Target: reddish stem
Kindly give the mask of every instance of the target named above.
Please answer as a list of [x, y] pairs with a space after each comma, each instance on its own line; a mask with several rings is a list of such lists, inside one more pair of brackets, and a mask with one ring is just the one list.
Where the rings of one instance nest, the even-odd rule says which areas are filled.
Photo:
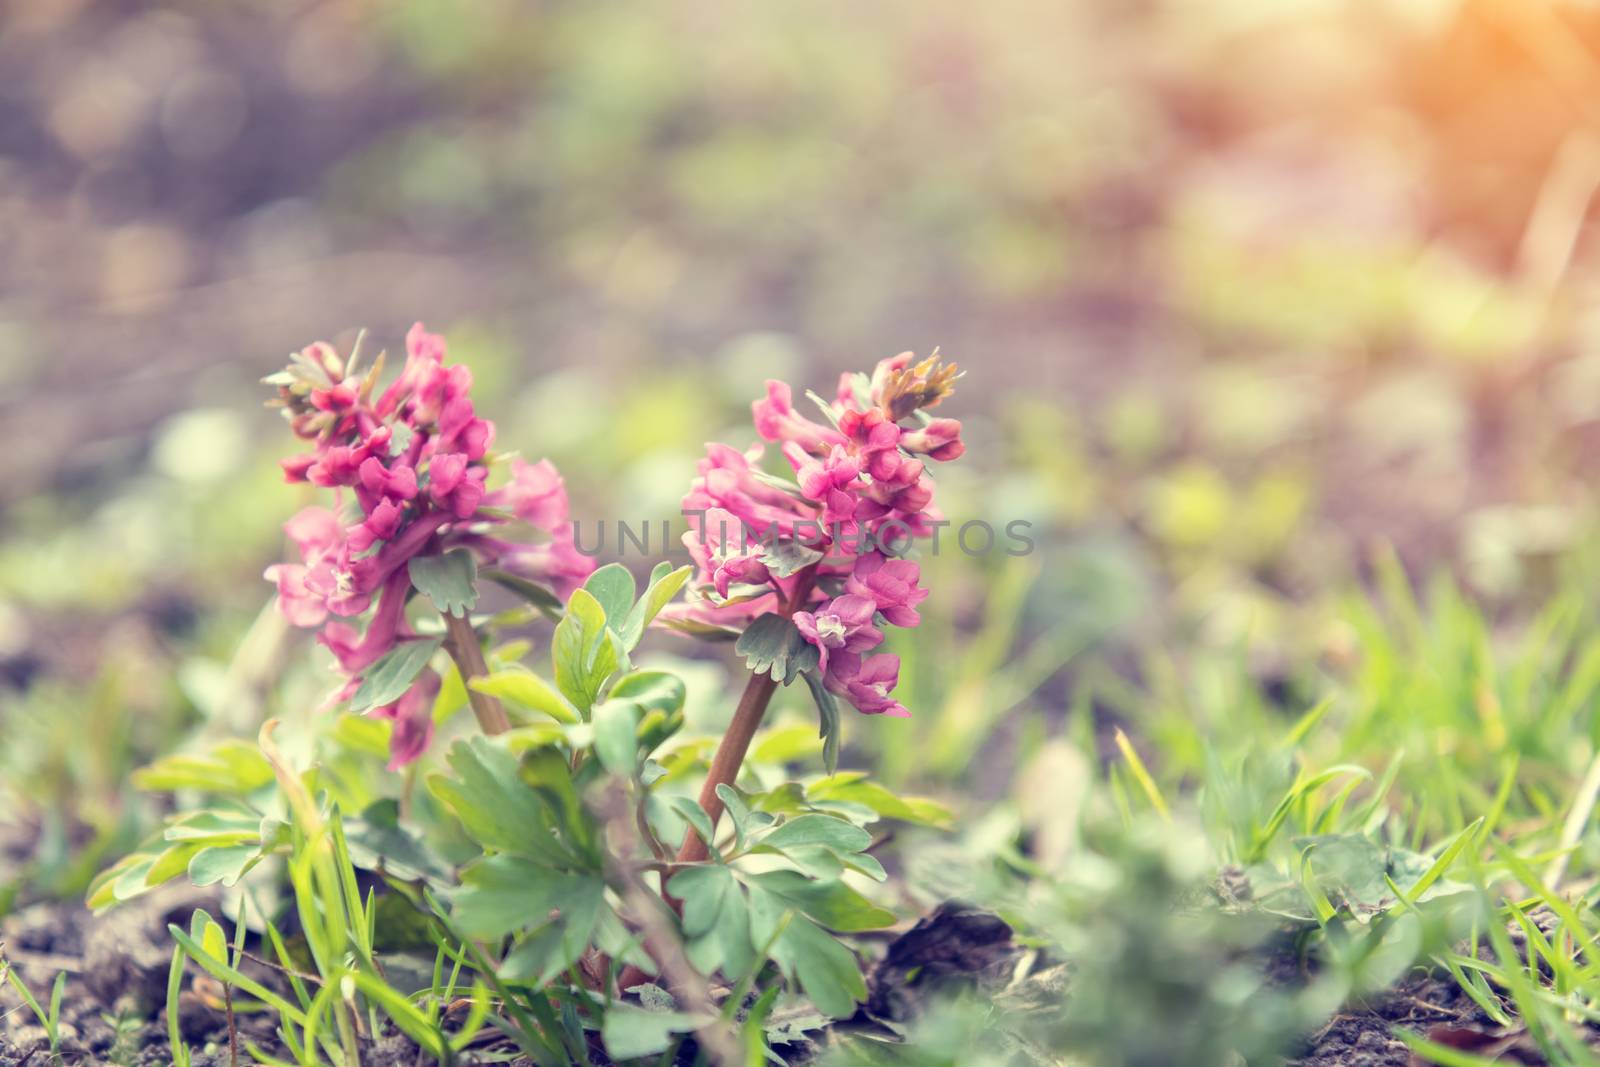
[[[753, 737], [759, 728], [777, 686], [777, 681], [768, 674], [754, 674], [750, 678], [728, 729], [720, 741], [699, 797], [700, 806], [704, 809], [714, 830], [726, 806], [716, 791], [719, 785], [734, 785]], [[801, 571], [789, 596], [782, 605], [780, 613], [789, 618], [804, 606], [811, 593], [816, 577], [814, 565]], [[679, 863], [701, 862], [709, 858], [709, 844], [692, 828], [687, 834], [677, 857]]]
[[[717, 792], [718, 785], [734, 783], [753, 737], [760, 725], [777, 685], [776, 681], [767, 675], [756, 674], [751, 676], [728, 729], [719, 743], [698, 801], [708, 815], [713, 832], [725, 807]], [[814, 586], [816, 575], [814, 565], [800, 572], [791, 593], [780, 604], [779, 612], [788, 618], [805, 606]], [[689, 828], [676, 859], [679, 864], [702, 862], [709, 858], [709, 845], [694, 829]], [[630, 964], [623, 969], [618, 981], [618, 988], [624, 991], [650, 979], [642, 970]], [[662, 895], [673, 908], [681, 913], [681, 904], [670, 896], [665, 888], [674, 871], [670, 867], [661, 873]]]
[[455, 616], [442, 612], [447, 634], [447, 647], [459, 670], [468, 695], [470, 705], [484, 733], [492, 735], [503, 733], [510, 729], [511, 724], [502, 704], [498, 699], [471, 687], [470, 680], [487, 676], [489, 672], [476, 632], [467, 618]]

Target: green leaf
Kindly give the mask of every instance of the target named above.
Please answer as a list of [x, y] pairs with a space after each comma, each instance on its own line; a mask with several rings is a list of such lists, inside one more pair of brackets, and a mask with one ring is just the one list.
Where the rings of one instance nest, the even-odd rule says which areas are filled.
[[618, 630], [633, 607], [636, 587], [632, 574], [621, 563], [612, 563], [596, 569], [584, 583], [583, 588], [589, 592], [602, 608], [607, 624]]
[[681, 678], [667, 671], [655, 670], [639, 670], [630, 673], [619, 679], [608, 695], [609, 701], [626, 701], [635, 705], [641, 712], [658, 711], [671, 715], [682, 710], [686, 696], [686, 688]]
[[168, 932], [191, 959], [218, 980], [236, 987], [270, 1005], [284, 1016], [287, 1021], [300, 1026], [306, 1025], [306, 1015], [284, 998], [230, 965], [226, 958], [214, 956], [205, 950], [194, 933], [187, 933], [176, 925], [168, 923]]
[[207, 916], [199, 941], [200, 945], [206, 953], [218, 959], [226, 959], [228, 955], [227, 938], [221, 926]]
[[357, 817], [345, 817], [344, 824], [347, 848], [355, 865], [367, 870], [382, 871], [409, 881], [424, 880], [442, 887], [450, 873], [425, 843], [400, 824], [399, 803], [393, 799], [382, 799], [371, 804]]
[[158, 886], [181, 874], [188, 873], [189, 863], [195, 854], [211, 846], [189, 842], [173, 844], [157, 856], [146, 874], [146, 885], [150, 887]]
[[812, 695], [819, 712], [819, 735], [823, 740], [824, 764], [829, 774], [836, 772], [840, 745], [840, 712], [835, 695], [826, 689], [817, 670], [807, 670], [802, 675]]
[[362, 682], [351, 699], [350, 708], [352, 712], [360, 712], [392, 703], [404, 695], [443, 642], [443, 637], [436, 636], [405, 641], [381, 658], [364, 673]]
[[675, 797], [670, 800], [671, 807], [690, 824], [691, 830], [686, 832], [697, 832], [715, 856], [716, 852], [714, 828], [708, 813], [697, 801], [688, 797]]
[[617, 640], [607, 627], [604, 606], [587, 590], [581, 588], [573, 592], [566, 614], [556, 628], [552, 646], [556, 683], [561, 692], [585, 715], [593, 706], [605, 682], [620, 666], [621, 650]]
[[412, 586], [429, 597], [440, 613], [462, 618], [476, 605], [478, 599], [476, 562], [471, 552], [463, 547], [437, 556], [413, 557], [407, 565]]
[[469, 698], [458, 668], [452, 663], [445, 671], [441, 672], [441, 685], [431, 710], [431, 717], [435, 725], [441, 725], [449, 720], [455, 714], [468, 706]]
[[922, 797], [899, 797], [879, 783], [867, 780], [859, 771], [834, 775], [811, 784], [807, 791], [810, 798], [816, 801], [838, 801], [862, 805], [883, 817], [911, 823], [941, 828], [947, 828], [953, 820], [953, 813], [947, 808], [933, 800]]
[[779, 578], [786, 578], [821, 560], [826, 555], [823, 551], [806, 546], [794, 540], [780, 539], [765, 547], [759, 558], [772, 574]]
[[714, 792], [723, 801], [724, 807], [735, 829], [735, 849], [741, 852], [745, 849], [751, 812], [742, 795], [733, 787], [727, 784], [719, 784]]
[[824, 1013], [834, 1018], [846, 1018], [854, 1014], [858, 1003], [866, 1001], [867, 991], [854, 955], [825, 931], [803, 916], [793, 914], [793, 910], [781, 897], [752, 887], [750, 902], [753, 934], [760, 944], [773, 938], [771, 956], [786, 976], [797, 980], [806, 996]]
[[[665, 620], [664, 627], [689, 637], [708, 642], [736, 642], [741, 636], [742, 632], [737, 629], [719, 624], [710, 623], [686, 617], [673, 617]], [[691, 602], [709, 602], [704, 598], [690, 597]]]
[[184, 789], [193, 789], [216, 794], [237, 795], [247, 794], [271, 782], [273, 778], [271, 767], [254, 744], [237, 740], [228, 740], [215, 745], [205, 753], [176, 754], [165, 757], [132, 774], [133, 783], [140, 789], [163, 792]]
[[588, 925], [578, 930], [585, 944], [596, 920], [596, 901], [603, 897], [604, 883], [597, 875], [556, 870], [519, 856], [497, 855], [477, 860], [462, 871], [462, 885], [452, 896], [451, 920], [465, 933], [480, 937], [496, 937], [527, 929], [560, 924], [561, 917], [570, 915], [576, 920], [587, 918]]
[[394, 725], [387, 719], [352, 714], [337, 716], [331, 731], [332, 737], [341, 748], [351, 753], [387, 759]]
[[675, 1039], [674, 1035], [693, 1031], [706, 1021], [686, 1013], [674, 1011], [653, 1012], [622, 1003], [614, 1003], [605, 1013], [601, 1034], [606, 1053], [616, 1061], [655, 1055], [668, 1049]]
[[[832, 404], [825, 400], [814, 391], [807, 389], [806, 396], [814, 403], [836, 429], [839, 423], [839, 416]], [[871, 407], [870, 403], [862, 408], [867, 411]], [[861, 393], [858, 387], [857, 394]]]
[[871, 844], [871, 833], [843, 819], [821, 814], [805, 814], [788, 820], [779, 825], [762, 839], [762, 845], [780, 850], [789, 847], [819, 845], [845, 853], [859, 852]]
[[436, 1062], [444, 1062], [450, 1047], [447, 1037], [404, 995], [376, 976], [357, 970], [350, 973], [351, 977], [366, 996], [380, 1006], [393, 1022], [424, 1050], [434, 1057]]
[[825, 745], [809, 725], [799, 722], [789, 722], [762, 732], [756, 739], [750, 751], [750, 759], [756, 763], [783, 764], [796, 762], [821, 754]]
[[795, 871], [777, 870], [749, 876], [751, 886], [773, 895], [826, 927], [841, 932], [858, 932], [892, 926], [897, 920], [893, 913], [875, 904], [841, 881], [817, 881]]
[[693, 568], [687, 565], [674, 570], [669, 563], [662, 562], [653, 570], [648, 584], [644, 593], [630, 611], [618, 632], [625, 649], [631, 651], [639, 643], [645, 630], [661, 611], [678, 593], [690, 577]]
[[815, 669], [819, 660], [819, 649], [807, 642], [791, 619], [769, 611], [753, 621], [736, 642], [735, 651], [744, 657], [749, 668], [757, 674], [767, 674], [775, 680], [787, 685], [797, 674]]
[[696, 938], [711, 932], [716, 928], [726, 895], [740, 892], [731, 870], [721, 864], [686, 867], [680, 870], [670, 879], [668, 887], [673, 896], [683, 902], [683, 931], [689, 938]]
[[533, 982], [542, 986], [563, 973], [577, 961], [588, 947], [604, 903], [604, 882], [597, 877], [574, 877], [550, 884], [535, 906], [540, 910], [534, 915], [523, 912], [521, 925], [531, 925], [533, 919], [555, 912], [554, 917], [522, 940], [505, 959], [500, 969], [500, 977], [507, 980]]
[[514, 667], [470, 680], [471, 688], [527, 709], [545, 714], [559, 722], [573, 724], [582, 720], [577, 710], [566, 697], [547, 681], [533, 672], [521, 667]]
[[620, 777], [631, 778], [637, 769], [638, 755], [637, 727], [639, 711], [636, 705], [628, 701], [608, 700], [596, 707], [593, 718], [595, 751], [606, 770]]
[[[148, 873], [152, 869], [156, 858], [148, 853], [136, 853], [127, 858], [126, 864], [113, 867], [109, 881], [109, 900], [105, 903], [114, 903], [135, 897], [147, 888]], [[100, 907], [100, 894], [94, 894], [91, 898], [92, 906]]]
[[175, 842], [193, 842], [211, 845], [226, 845], [259, 842], [260, 816], [256, 813], [214, 810], [203, 810], [173, 818], [163, 832], [164, 840]]
[[230, 888], [263, 857], [258, 845], [241, 845], [234, 846], [201, 848], [192, 858], [188, 866], [188, 874], [194, 885], [204, 887], [220, 882]]
[[504, 748], [481, 736], [457, 741], [449, 749], [447, 760], [454, 773], [431, 775], [428, 780], [429, 789], [457, 816], [468, 835], [487, 848], [560, 864], [570, 859], [553, 836], [553, 821], [543, 799], [521, 778], [518, 760]]
[[481, 572], [482, 576], [520, 596], [548, 617], [557, 620], [562, 614], [563, 604], [554, 592], [539, 584], [521, 576], [496, 568], [486, 568]]

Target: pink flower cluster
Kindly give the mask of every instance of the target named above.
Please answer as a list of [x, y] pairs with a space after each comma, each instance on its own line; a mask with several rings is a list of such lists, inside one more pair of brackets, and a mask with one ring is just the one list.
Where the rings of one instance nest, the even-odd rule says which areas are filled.
[[926, 597], [917, 563], [901, 557], [912, 539], [932, 534], [934, 486], [926, 462], [954, 460], [963, 453], [959, 421], [922, 414], [950, 393], [958, 370], [934, 357], [917, 363], [910, 352], [880, 362], [872, 376], [844, 374], [833, 403], [818, 401], [827, 422], [818, 422], [796, 411], [788, 385], [769, 380], [766, 397], [753, 403], [754, 426], [763, 440], [776, 444], [794, 472], [793, 486], [765, 475], [759, 467], [761, 444], [745, 452], [712, 443], [682, 506], [691, 526], [683, 539], [699, 571], [701, 599], [678, 613], [685, 622], [738, 628], [767, 611], [788, 612], [803, 638], [817, 648], [824, 684], [866, 714], [908, 715], [892, 695], [900, 673], [898, 656], [871, 652], [885, 640], [881, 625], [912, 627], [920, 622], [916, 606]]
[[[269, 566], [264, 576], [277, 585], [279, 610], [296, 626], [321, 629], [317, 639], [333, 653], [347, 679], [338, 700], [354, 694], [365, 671], [400, 643], [415, 638], [403, 612], [410, 592], [409, 561], [466, 546], [479, 561], [550, 585], [563, 599], [595, 568], [592, 560], [576, 551], [563, 480], [548, 460], [531, 465], [513, 458], [510, 483], [494, 491], [486, 489], [494, 424], [476, 415], [470, 396], [472, 377], [466, 366], [445, 364], [445, 341], [418, 324], [407, 333], [407, 359], [399, 376], [380, 393], [377, 388], [383, 357], [365, 373], [321, 341], [295, 355], [289, 368], [266, 381], [279, 387], [278, 401], [297, 436], [313, 443], [310, 451], [282, 461], [287, 480], [335, 490], [335, 508], [309, 507], [284, 526], [302, 561]], [[371, 713], [393, 720], [392, 766], [411, 762], [426, 748], [432, 733], [431, 709], [440, 679], [426, 670], [402, 698]], [[492, 537], [488, 531], [510, 521], [510, 515], [546, 533], [550, 539], [536, 546]], [[364, 630], [348, 622], [371, 611]]]

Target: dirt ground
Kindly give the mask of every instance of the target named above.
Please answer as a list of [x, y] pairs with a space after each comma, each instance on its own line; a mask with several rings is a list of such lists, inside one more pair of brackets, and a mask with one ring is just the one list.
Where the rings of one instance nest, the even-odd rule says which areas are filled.
[[[57, 972], [67, 972], [60, 1050], [65, 1063], [151, 1067], [171, 1063], [165, 997], [171, 954], [167, 923], [185, 924], [197, 906], [219, 913], [217, 898], [203, 891], [173, 888], [98, 917], [77, 905], [50, 903], [23, 909], [0, 924], [5, 955], [43, 1001]], [[1398, 1027], [1507, 1063], [1544, 1063], [1519, 1033], [1501, 1033], [1449, 978], [1418, 971], [1388, 992], [1347, 1007], [1309, 1037], [1303, 1050], [1284, 1067], [1422, 1067], [1395, 1033]], [[993, 914], [948, 903], [890, 941], [869, 971], [869, 999], [861, 1014], [841, 1027], [886, 1033], [880, 1021], [910, 1022], [936, 998], [963, 988], [996, 991], [1004, 987], [1021, 952], [1006, 924]], [[199, 1067], [230, 1065], [230, 1029], [218, 988], [191, 966], [181, 1001], [181, 1028]], [[46, 1033], [10, 989], [0, 990], [0, 1067], [44, 1066], [50, 1062]], [[252, 1043], [270, 1054], [283, 1055], [273, 1019], [264, 1013], [235, 1015], [241, 1062], [251, 1062], [245, 1049]], [[362, 1062], [377, 1067], [409, 1067], [426, 1061], [415, 1044], [400, 1035], [362, 1048]], [[791, 1064], [812, 1062], [825, 1045], [824, 1033], [815, 1031], [784, 1049]], [[1060, 977], [1065, 968], [1038, 968], [1040, 995], [1070, 995], [1070, 982]], [[487, 1031], [478, 1050], [482, 1062], [506, 1062], [512, 1046]], [[251, 962], [252, 976], [272, 986], [284, 984], [270, 968]]]

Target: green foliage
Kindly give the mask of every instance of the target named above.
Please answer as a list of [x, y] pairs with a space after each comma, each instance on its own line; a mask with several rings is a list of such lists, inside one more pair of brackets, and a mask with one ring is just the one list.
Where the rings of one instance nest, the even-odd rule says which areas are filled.
[[12, 968], [9, 961], [0, 953], [0, 979], [10, 984], [46, 1033], [52, 1067], [59, 1067], [63, 1062], [61, 1051], [61, 1015], [62, 1001], [67, 979], [66, 971], [58, 972], [52, 986], [47, 1008], [42, 1006], [32, 990]]
[[362, 675], [362, 682], [350, 700], [351, 710], [358, 712], [392, 703], [400, 698], [411, 686], [443, 642], [443, 637], [426, 637], [402, 642], [376, 662]]
[[473, 554], [465, 548], [459, 548], [438, 556], [414, 557], [407, 563], [411, 585], [418, 591], [427, 596], [441, 613], [464, 618], [477, 602], [477, 565]]
[[604, 684], [620, 666], [625, 656], [620, 640], [610, 627], [604, 605], [585, 587], [575, 591], [567, 606], [566, 614], [557, 626], [552, 643], [552, 652], [556, 685], [586, 720]]
[[753, 673], [769, 675], [774, 681], [787, 685], [804, 672], [816, 670], [819, 653], [817, 647], [805, 640], [791, 619], [779, 614], [769, 612], [758, 617], [747, 627], [736, 643], [735, 651], [745, 658], [746, 665]]

